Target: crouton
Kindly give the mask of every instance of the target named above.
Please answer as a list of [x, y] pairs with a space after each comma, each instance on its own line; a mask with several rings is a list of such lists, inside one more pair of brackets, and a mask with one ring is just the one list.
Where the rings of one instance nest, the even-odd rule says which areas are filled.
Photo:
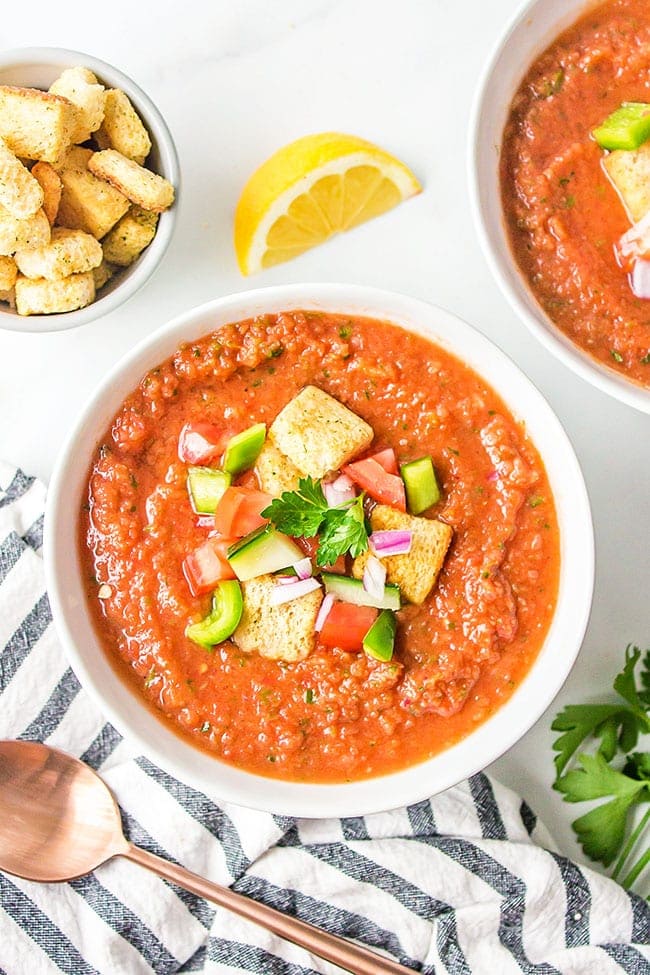
[[72, 134], [72, 143], [78, 143], [85, 142], [100, 126], [104, 117], [104, 109], [106, 94], [104, 86], [99, 83], [93, 72], [86, 68], [78, 66], [66, 69], [61, 74], [49, 88], [50, 93], [64, 97], [77, 107], [77, 121]]
[[603, 161], [604, 167], [623, 202], [633, 223], [640, 221], [650, 210], [650, 142], [646, 142], [638, 149], [631, 151], [616, 150], [608, 154]]
[[44, 198], [44, 194], [41, 186], [25, 166], [8, 148], [4, 140], [0, 138], [0, 202], [11, 215], [19, 219], [25, 219], [33, 215], [41, 208]]
[[48, 242], [50, 238], [50, 224], [42, 209], [38, 210], [36, 214], [28, 218], [21, 220], [14, 217], [0, 205], [0, 255], [12, 255], [18, 249], [37, 246]]
[[[406, 530], [412, 532], [412, 544], [409, 554], [388, 557], [381, 560], [387, 571], [387, 582], [398, 585], [403, 599], [414, 604], [421, 604], [432, 590], [443, 564], [453, 534], [452, 527], [438, 520], [411, 516], [384, 505], [377, 505], [372, 512], [370, 518], [373, 531], [386, 530]], [[354, 577], [360, 579], [370, 553], [366, 552], [354, 560], [352, 570]]]
[[267, 437], [255, 464], [255, 470], [261, 490], [273, 495], [280, 495], [285, 491], [294, 491], [298, 489], [298, 483], [301, 473], [292, 463], [275, 445], [271, 439]]
[[42, 188], [44, 196], [43, 205], [43, 209], [51, 226], [54, 225], [58, 212], [62, 190], [62, 185], [61, 180], [58, 174], [51, 164], [46, 162], [36, 162], [31, 170], [31, 174], [38, 182]]
[[61, 226], [83, 230], [98, 239], [104, 237], [127, 211], [130, 205], [128, 199], [116, 189], [104, 181], [96, 178], [88, 169], [88, 163], [93, 155], [92, 151], [79, 147], [74, 147], [67, 155], [59, 171], [62, 184], [62, 195], [56, 222]]
[[240, 623], [233, 636], [233, 641], [246, 653], [256, 652], [269, 659], [293, 662], [305, 659], [313, 649], [315, 644], [314, 626], [323, 597], [322, 589], [318, 589], [290, 602], [275, 606], [270, 603], [271, 594], [279, 583], [272, 575], [264, 575], [242, 583], [243, 599], [243, 613]]
[[52, 280], [42, 278], [32, 279], [19, 275], [16, 282], [16, 306], [19, 315], [48, 314], [66, 312], [82, 308], [91, 303], [95, 297], [93, 273], [89, 271]]
[[52, 280], [91, 270], [100, 265], [103, 257], [102, 246], [95, 238], [81, 230], [71, 230], [60, 226], [52, 229], [50, 242], [41, 246], [17, 251], [15, 255], [16, 264], [21, 273], [30, 279], [43, 278]]
[[168, 208], [174, 201], [174, 188], [168, 180], [154, 173], [113, 149], [97, 151], [88, 161], [88, 168], [95, 176], [106, 181], [126, 196], [132, 202], [146, 210], [160, 212]]
[[95, 134], [95, 139], [100, 149], [114, 149], [142, 166], [151, 148], [151, 141], [148, 133], [125, 93], [118, 89], [110, 89], [106, 91], [104, 118], [101, 126]]
[[99, 266], [92, 269], [96, 292], [100, 290], [115, 274], [115, 267], [103, 259]]
[[130, 209], [118, 222], [102, 241], [102, 245], [105, 259], [116, 265], [123, 266], [129, 266], [149, 244], [155, 235], [158, 218], [158, 214], [133, 205]]
[[13, 258], [6, 256], [0, 256], [0, 290], [4, 292], [13, 289], [17, 276], [17, 267]]
[[9, 304], [12, 309], [15, 309], [16, 305], [15, 298], [15, 288], [5, 289], [0, 289], [0, 302]]
[[29, 159], [53, 162], [59, 159], [70, 146], [78, 117], [77, 109], [67, 98], [34, 89], [2, 85], [0, 89], [0, 137], [4, 139], [9, 149], [17, 156]]
[[374, 435], [372, 428], [363, 420], [337, 400], [317, 387], [307, 386], [285, 406], [275, 419], [270, 429], [270, 434], [277, 447], [292, 463], [302, 475], [320, 478], [340, 467], [370, 445]]

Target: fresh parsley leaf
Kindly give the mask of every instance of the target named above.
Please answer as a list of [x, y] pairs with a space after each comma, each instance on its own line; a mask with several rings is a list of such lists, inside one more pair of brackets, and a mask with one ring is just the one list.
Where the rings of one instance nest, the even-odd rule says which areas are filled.
[[355, 558], [368, 548], [368, 539], [363, 508], [363, 495], [359, 495], [346, 509], [337, 508], [331, 509], [320, 538], [317, 556], [317, 563], [322, 566], [331, 565], [341, 555], [349, 552]]
[[645, 781], [650, 783], [650, 752], [636, 752], [629, 755], [626, 763], [623, 769], [624, 774], [632, 778]]
[[639, 700], [646, 709], [650, 710], [650, 650], [647, 650], [643, 659], [640, 675], [640, 681], [642, 689], [638, 693]]
[[607, 762], [614, 757], [620, 739], [624, 739], [626, 743], [634, 737], [634, 741], [629, 747], [634, 747], [638, 735], [636, 718], [628, 709], [619, 705], [568, 705], [556, 717], [551, 726], [552, 730], [564, 732], [553, 742], [553, 749], [558, 752], [554, 759], [558, 776], [562, 774], [573, 755], [584, 741], [591, 735], [601, 739], [600, 751]]
[[368, 548], [368, 538], [363, 507], [363, 495], [333, 508], [328, 507], [320, 482], [307, 477], [299, 479], [298, 491], [285, 492], [264, 509], [262, 516], [270, 519], [279, 531], [294, 537], [311, 537], [319, 535], [319, 545], [316, 562], [321, 566], [333, 564], [339, 556], [349, 552], [354, 558]]
[[598, 753], [594, 755], [582, 754], [577, 758], [582, 768], [570, 771], [556, 781], [554, 787], [564, 795], [566, 801], [577, 802], [612, 796], [612, 800], [597, 807], [575, 821], [572, 825], [586, 854], [595, 860], [600, 860], [606, 867], [610, 864], [622, 846], [625, 836], [628, 810], [643, 797], [649, 786], [645, 781], [633, 779], [627, 775], [612, 768], [602, 754]]
[[[599, 750], [607, 762], [611, 761], [617, 751], [630, 752], [636, 745], [640, 734], [650, 732], [650, 717], [643, 703], [643, 692], [636, 691], [635, 668], [641, 655], [637, 647], [628, 646], [626, 650], [625, 665], [614, 681], [614, 688], [627, 704], [597, 705], [569, 705], [552, 721], [552, 730], [564, 732], [553, 744], [553, 749], [558, 753], [555, 757], [557, 776], [561, 775], [571, 758], [585, 739], [591, 735], [600, 740]], [[641, 681], [646, 677], [649, 683], [648, 694], [650, 698], [650, 672], [642, 670]], [[650, 650], [646, 655], [646, 660], [650, 665]]]
[[297, 491], [284, 491], [280, 498], [274, 499], [270, 505], [261, 512], [262, 516], [270, 519], [281, 532], [296, 537], [313, 537], [318, 533], [329, 509], [319, 482], [307, 477], [299, 480], [299, 487]]

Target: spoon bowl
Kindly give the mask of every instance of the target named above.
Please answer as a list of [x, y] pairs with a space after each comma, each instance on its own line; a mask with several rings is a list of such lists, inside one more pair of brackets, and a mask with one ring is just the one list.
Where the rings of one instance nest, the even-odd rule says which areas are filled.
[[0, 870], [32, 881], [59, 882], [75, 879], [90, 872], [114, 856], [122, 856], [151, 870], [160, 876], [257, 924], [356, 975], [407, 975], [411, 970], [381, 955], [207, 880], [188, 870], [134, 845], [124, 837], [119, 809], [109, 789], [98, 775], [81, 761], [61, 751], [33, 741], [0, 741]]
[[105, 784], [87, 765], [59, 751], [33, 741], [1, 741], [0, 749], [0, 869], [28, 880], [47, 882], [71, 880], [88, 873], [113, 856], [126, 852], [128, 845], [122, 833], [121, 818], [116, 802]]

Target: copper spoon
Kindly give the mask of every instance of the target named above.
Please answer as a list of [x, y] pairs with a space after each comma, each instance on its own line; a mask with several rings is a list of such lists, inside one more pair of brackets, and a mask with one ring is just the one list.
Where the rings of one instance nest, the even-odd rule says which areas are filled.
[[151, 870], [160, 876], [243, 917], [304, 948], [313, 954], [358, 975], [412, 975], [412, 971], [369, 950], [207, 880], [152, 853], [131, 844], [124, 836], [117, 804], [103, 780], [87, 765], [59, 750], [32, 741], [0, 741], [0, 869], [28, 880], [46, 882], [59, 882], [74, 879], [90, 872], [114, 856], [123, 856]]

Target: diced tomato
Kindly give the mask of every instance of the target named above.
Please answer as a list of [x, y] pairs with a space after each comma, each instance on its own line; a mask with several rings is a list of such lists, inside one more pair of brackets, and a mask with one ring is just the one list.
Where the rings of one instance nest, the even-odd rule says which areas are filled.
[[362, 649], [363, 639], [378, 616], [378, 610], [370, 607], [360, 606], [343, 602], [335, 602], [329, 611], [319, 635], [320, 641], [328, 646], [337, 647], [343, 650], [353, 651]]
[[219, 581], [237, 578], [227, 560], [227, 549], [234, 543], [234, 539], [214, 536], [210, 538], [186, 557], [183, 563], [183, 571], [193, 595], [195, 596], [212, 590]]
[[206, 464], [222, 454], [232, 434], [213, 424], [199, 422], [191, 424], [185, 424], [180, 432], [178, 446], [178, 456], [182, 462], [195, 465]]
[[388, 474], [398, 475], [399, 471], [394, 448], [386, 448], [368, 457], [368, 459], [375, 460]]
[[265, 492], [236, 486], [227, 489], [218, 504], [214, 517], [216, 530], [224, 536], [232, 538], [241, 538], [268, 522], [262, 517], [261, 512], [272, 502], [273, 497]]
[[[316, 565], [316, 558], [319, 545], [319, 538], [315, 536], [313, 537], [302, 537], [294, 538], [297, 544], [312, 561]], [[345, 556], [341, 554], [332, 565], [323, 567], [327, 571], [342, 574], [346, 574], [346, 563]]]
[[343, 469], [346, 474], [375, 500], [406, 512], [406, 501], [404, 484], [400, 476], [388, 473], [374, 458], [367, 458], [348, 465]]

